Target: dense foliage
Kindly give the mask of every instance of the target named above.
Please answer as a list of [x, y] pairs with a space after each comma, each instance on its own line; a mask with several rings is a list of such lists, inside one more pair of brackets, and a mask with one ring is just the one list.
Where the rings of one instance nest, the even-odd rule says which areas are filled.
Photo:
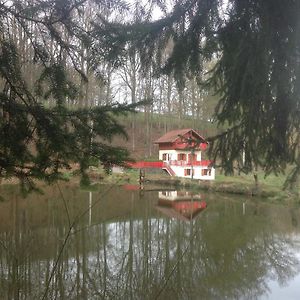
[[[86, 170], [91, 163], [99, 161], [108, 169], [113, 163], [122, 164], [128, 157], [128, 152], [121, 148], [111, 146], [110, 142], [115, 135], [127, 136], [122, 126], [117, 123], [115, 116], [119, 114], [134, 110], [134, 105], [122, 105], [115, 103], [99, 106], [92, 106], [87, 102], [83, 103], [83, 87], [87, 81], [86, 70], [81, 54], [87, 47], [92, 48], [93, 44], [92, 36], [86, 29], [80, 17], [83, 13], [82, 6], [86, 1], [69, 0], [59, 1], [12, 1], [0, 3], [0, 136], [0, 177], [7, 177], [16, 176], [20, 179], [25, 190], [34, 187], [32, 179], [37, 178], [49, 182], [62, 177], [61, 170], [76, 164], [79, 168], [83, 179], [87, 179]], [[94, 59], [92, 68], [96, 77], [98, 62]], [[93, 56], [101, 60], [101, 51], [95, 52]]]

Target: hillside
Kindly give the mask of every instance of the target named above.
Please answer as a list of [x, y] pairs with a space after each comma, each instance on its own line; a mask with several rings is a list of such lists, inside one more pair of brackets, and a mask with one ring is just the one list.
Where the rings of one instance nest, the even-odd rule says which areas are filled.
[[[115, 138], [112, 144], [124, 147], [130, 151], [132, 158], [137, 159], [156, 159], [158, 155], [158, 147], [153, 142], [168, 131], [176, 129], [188, 128], [192, 128], [198, 131], [202, 136], [206, 137], [214, 135], [217, 131], [215, 127], [212, 123], [203, 121], [197, 121], [190, 119], [186, 119], [180, 120], [174, 116], [168, 117], [164, 116], [152, 115], [150, 120], [146, 118], [143, 113], [138, 113], [133, 117], [132, 115], [125, 117], [119, 119], [120, 123], [125, 127], [128, 135], [128, 139], [127, 141], [121, 138]], [[134, 121], [135, 126], [132, 125]]]

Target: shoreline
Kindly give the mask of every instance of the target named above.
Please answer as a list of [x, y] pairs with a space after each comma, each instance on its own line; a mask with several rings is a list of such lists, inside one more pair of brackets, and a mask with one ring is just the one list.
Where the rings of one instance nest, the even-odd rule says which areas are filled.
[[[251, 175], [245, 176], [217, 176], [216, 180], [200, 180], [184, 178], [162, 176], [158, 174], [146, 174], [144, 185], [152, 184], [157, 186], [158, 185], [164, 187], [185, 188], [196, 191], [204, 191], [236, 195], [241, 195], [259, 199], [266, 201], [280, 203], [291, 203], [289, 202], [300, 204], [300, 198], [298, 193], [282, 189], [284, 179], [276, 177], [277, 178], [270, 177], [267, 181], [263, 176], [259, 176], [262, 178], [258, 185], [256, 186]], [[121, 183], [129, 183], [139, 185], [139, 178], [137, 172], [135, 174], [132, 170], [122, 173], [124, 174], [114, 174], [110, 175], [109, 183], [115, 183], [113, 178], [124, 178], [125, 181], [121, 180]]]
[[[283, 191], [279, 184], [276, 181], [272, 186], [270, 183], [261, 181], [258, 186], [255, 186], [254, 181], [249, 179], [252, 177], [240, 176], [218, 176], [216, 180], [208, 181], [184, 178], [172, 177], [164, 176], [166, 175], [147, 173], [143, 185], [155, 185], [156, 187], [181, 188], [189, 189], [193, 191], [204, 191], [236, 195], [241, 195], [253, 198], [257, 198], [263, 201], [286, 203], [294, 202], [295, 203], [300, 204], [300, 199], [298, 194], [290, 191]], [[139, 173], [133, 170], [126, 170], [126, 172], [120, 173], [114, 173], [107, 175], [103, 174], [103, 172], [94, 169], [89, 172], [89, 175], [92, 185], [99, 184], [112, 184], [121, 185], [131, 184], [139, 187]], [[15, 178], [8, 179], [3, 179], [0, 182], [0, 186], [14, 186], [19, 185], [19, 180]], [[80, 186], [80, 178], [70, 173], [66, 173], [66, 182], [75, 182]], [[42, 181], [37, 181], [38, 186], [46, 184]]]

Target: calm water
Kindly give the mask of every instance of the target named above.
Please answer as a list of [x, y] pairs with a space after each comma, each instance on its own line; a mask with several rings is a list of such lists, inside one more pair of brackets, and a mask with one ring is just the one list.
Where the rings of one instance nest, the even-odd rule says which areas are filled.
[[300, 299], [300, 209], [260, 203], [247, 198], [204, 194], [193, 195], [183, 192], [134, 191], [129, 185], [126, 189], [117, 187], [102, 187], [92, 192], [80, 190], [69, 184], [60, 186], [65, 202], [57, 186], [45, 189], [45, 195], [31, 195], [25, 199], [20, 198], [16, 192], [1, 188], [0, 217], [0, 299], [171, 299]]

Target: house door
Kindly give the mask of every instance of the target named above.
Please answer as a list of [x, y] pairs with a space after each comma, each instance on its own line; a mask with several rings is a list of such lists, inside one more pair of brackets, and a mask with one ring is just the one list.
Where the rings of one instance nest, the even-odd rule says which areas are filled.
[[171, 154], [167, 153], [164, 153], [162, 156], [162, 160], [165, 161], [170, 161], [171, 159]]

